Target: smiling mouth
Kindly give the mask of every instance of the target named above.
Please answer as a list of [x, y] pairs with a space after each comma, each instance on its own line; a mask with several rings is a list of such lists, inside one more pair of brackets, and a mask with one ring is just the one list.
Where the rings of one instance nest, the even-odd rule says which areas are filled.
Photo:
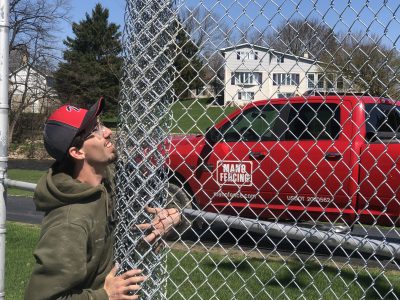
[[114, 147], [114, 145], [111, 141], [107, 141], [105, 144], [105, 147], [108, 148]]

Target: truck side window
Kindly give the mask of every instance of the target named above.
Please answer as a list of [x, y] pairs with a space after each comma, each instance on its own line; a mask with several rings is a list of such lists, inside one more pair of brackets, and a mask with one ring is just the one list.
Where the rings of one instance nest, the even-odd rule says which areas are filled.
[[366, 112], [366, 124], [367, 140], [372, 141], [376, 140], [376, 138], [385, 138], [389, 139], [395, 137], [399, 138], [400, 134], [400, 107], [388, 104], [365, 104]]
[[264, 105], [266, 106], [252, 108], [245, 111], [230, 122], [226, 123], [221, 129], [225, 142], [248, 141], [270, 141], [277, 140], [279, 136], [274, 131], [274, 127], [280, 117], [280, 109], [283, 105]]
[[292, 104], [288, 120], [288, 127], [285, 133], [285, 140], [333, 140], [338, 138], [340, 131], [340, 110], [338, 105], [333, 103], [303, 103], [299, 104]]

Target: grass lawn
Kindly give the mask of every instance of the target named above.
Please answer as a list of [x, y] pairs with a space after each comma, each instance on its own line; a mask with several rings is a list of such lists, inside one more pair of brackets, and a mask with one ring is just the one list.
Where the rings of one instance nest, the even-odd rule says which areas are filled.
[[207, 107], [206, 101], [209, 99], [200, 99], [198, 100], [181, 100], [174, 103], [171, 108], [172, 118], [173, 116], [171, 132], [174, 133], [205, 133], [207, 128], [217, 123], [223, 118], [233, 112], [237, 108], [219, 106]]
[[[208, 97], [203, 99], [196, 99], [180, 100], [173, 103], [170, 108], [171, 119], [169, 123], [171, 126], [171, 133], [204, 133], [208, 127], [212, 126], [235, 110], [235, 107], [214, 106], [207, 106]], [[117, 126], [117, 116], [107, 116], [103, 118], [104, 125], [114, 128]]]
[[33, 267], [34, 262], [33, 251], [39, 237], [39, 226], [11, 222], [7, 222], [6, 227], [7, 231], [6, 240], [6, 256], [5, 287], [6, 299], [18, 300], [23, 299], [24, 290]]
[[[45, 172], [43, 171], [32, 170], [20, 169], [8, 169], [8, 178], [11, 179], [21, 181], [29, 182], [33, 183], [37, 183], [39, 179]], [[14, 188], [8, 188], [7, 191], [8, 194], [14, 196], [22, 196], [33, 197], [33, 192], [18, 189]]]
[[[168, 274], [171, 276], [168, 282], [167, 291], [169, 299], [246, 299], [298, 299], [359, 299], [365, 296], [365, 299], [376, 299], [380, 298], [393, 299], [400, 297], [400, 271], [388, 271], [384, 272], [380, 269], [365, 268], [353, 266], [329, 263], [320, 265], [316, 262], [308, 262], [304, 264], [294, 259], [276, 258], [247, 258], [243, 255], [226, 256], [222, 255], [172, 250], [168, 256], [167, 261]], [[39, 235], [39, 226], [7, 222], [6, 263], [6, 299], [17, 300], [22, 299], [25, 287], [34, 263], [32, 253]]]

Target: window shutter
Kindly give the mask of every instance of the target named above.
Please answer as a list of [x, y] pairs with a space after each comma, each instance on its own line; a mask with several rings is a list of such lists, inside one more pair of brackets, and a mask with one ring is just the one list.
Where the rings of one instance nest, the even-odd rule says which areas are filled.
[[231, 85], [235, 85], [235, 74], [233, 71], [231, 74]]

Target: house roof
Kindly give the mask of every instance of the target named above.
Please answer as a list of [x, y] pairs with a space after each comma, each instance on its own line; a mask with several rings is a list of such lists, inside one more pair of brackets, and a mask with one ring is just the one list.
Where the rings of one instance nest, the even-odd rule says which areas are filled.
[[14, 49], [10, 51], [9, 56], [9, 71], [10, 73], [14, 73], [17, 70], [23, 65], [24, 55], [25, 55], [23, 51], [19, 49]]
[[298, 60], [310, 63], [322, 63], [322, 62], [312, 59], [287, 53], [278, 51], [271, 48], [266, 47], [248, 43], [245, 43], [237, 45], [228, 47], [220, 49], [219, 51], [224, 54], [224, 53], [235, 50], [244, 49], [252, 49], [265, 52], [269, 52], [274, 54], [278, 56], [290, 57], [296, 59], [294, 60]]

